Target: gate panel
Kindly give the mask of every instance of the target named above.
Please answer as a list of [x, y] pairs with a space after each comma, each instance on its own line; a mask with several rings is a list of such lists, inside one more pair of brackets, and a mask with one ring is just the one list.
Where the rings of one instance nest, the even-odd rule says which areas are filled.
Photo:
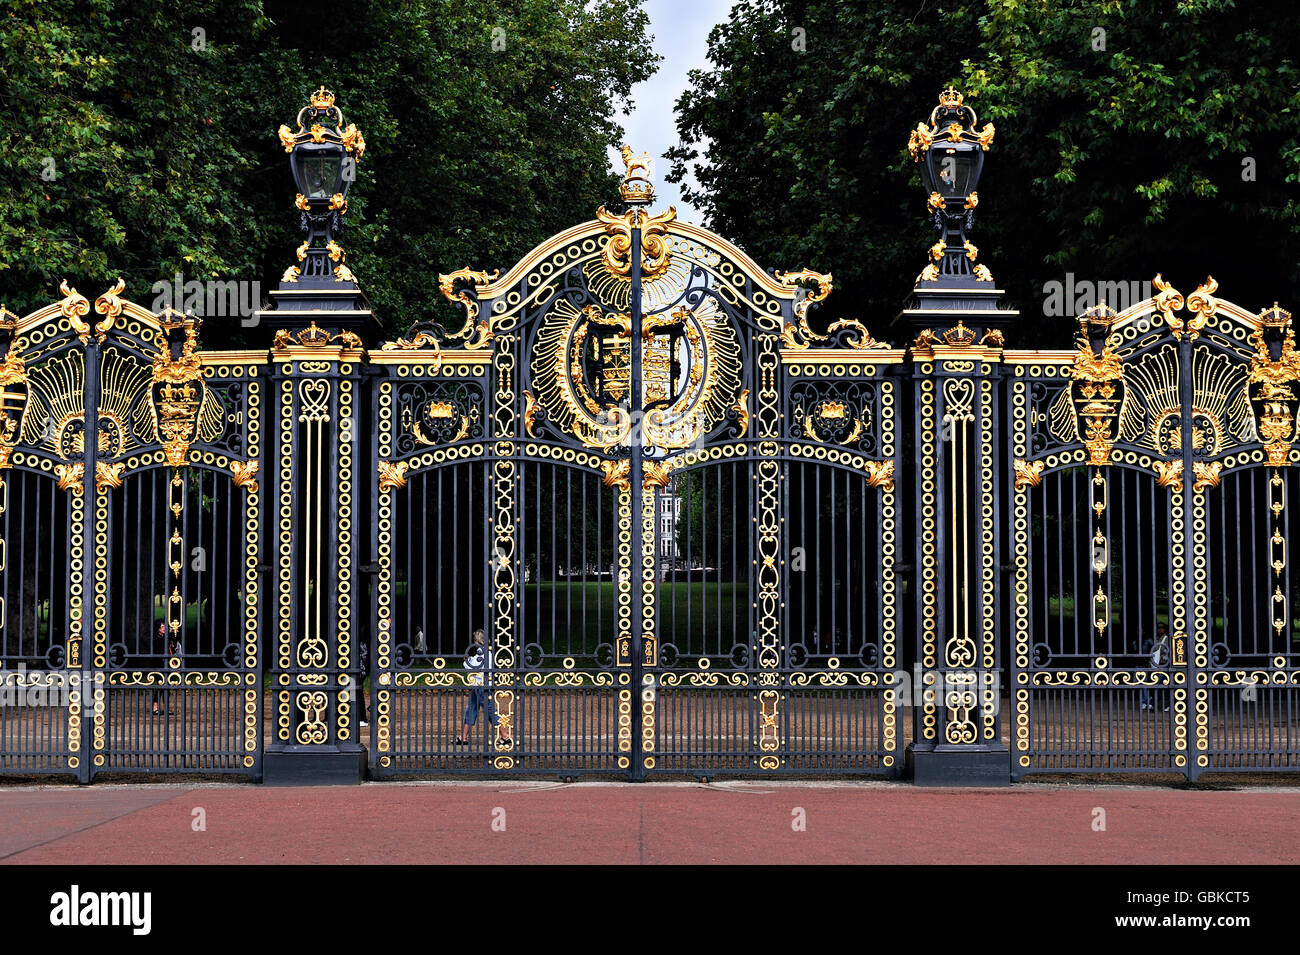
[[389, 348], [370, 357], [384, 374], [375, 391], [372, 432], [378, 467], [371, 542], [377, 557], [373, 601], [376, 638], [370, 685], [370, 765], [374, 775], [431, 772], [480, 772], [487, 768], [484, 752], [491, 744], [481, 732], [470, 746], [459, 746], [468, 688], [462, 662], [475, 630], [492, 631], [495, 490], [485, 442], [489, 421], [487, 354], [420, 352], [412, 348]]
[[101, 549], [113, 571], [107, 618], [108, 661], [103, 770], [249, 773], [256, 768], [262, 691], [257, 671], [257, 634], [249, 634], [244, 573], [246, 508], [231, 475], [199, 467], [178, 470], [153, 468], [127, 475], [107, 500], [107, 539]]
[[[1157, 278], [1158, 295], [1117, 316], [1100, 307], [1084, 315], [1078, 354], [1013, 353], [1011, 391], [1014, 498], [1011, 534], [1015, 564], [1014, 774], [1058, 771], [1174, 771], [1195, 779], [1202, 771], [1294, 769], [1300, 728], [1296, 710], [1296, 632], [1287, 541], [1296, 528], [1286, 500], [1295, 480], [1291, 468], [1300, 362], [1295, 362], [1288, 315], [1275, 308], [1257, 316], [1213, 296], [1212, 278], [1186, 299], [1189, 318], [1182, 317], [1183, 297]], [[1167, 634], [1167, 653], [1151, 656]]]
[[70, 603], [71, 533], [73, 525], [73, 496], [57, 487], [56, 479], [47, 472], [17, 466], [0, 471], [0, 574], [3, 581], [0, 609], [0, 664], [0, 772], [68, 772], [74, 769], [68, 695], [72, 690], [66, 650]]
[[1269, 468], [1256, 466], [1223, 475], [1219, 487], [1205, 490], [1196, 519], [1205, 523], [1204, 543], [1208, 579], [1202, 612], [1208, 626], [1208, 686], [1198, 691], [1205, 733], [1206, 770], [1293, 771], [1300, 766], [1300, 705], [1297, 648], [1300, 642], [1290, 542], [1299, 538], [1300, 522], [1290, 504], [1300, 487], [1295, 468]]
[[520, 461], [520, 555], [524, 571], [519, 608], [520, 655], [515, 675], [513, 750], [518, 768], [557, 771], [618, 772], [618, 716], [614, 664], [620, 590], [618, 575], [619, 494], [595, 472], [551, 462]]
[[[4, 503], [3, 600], [4, 683], [67, 691], [40, 704], [43, 712], [6, 708], [0, 715], [0, 770], [75, 771], [83, 782], [105, 770], [236, 772], [256, 775], [260, 767], [261, 676], [258, 649], [258, 358], [247, 354], [199, 357], [196, 319], [167, 311], [160, 317], [118, 297], [120, 282], [94, 304], [103, 318], [92, 330], [89, 301], [64, 285], [65, 299], [19, 321], [5, 314], [0, 328], [5, 344], [3, 411], [7, 427], [0, 429], [0, 498]], [[41, 669], [24, 677], [13, 664]]]
[[[393, 686], [391, 712], [384, 715], [379, 725], [387, 730], [393, 769], [414, 770], [483, 768], [452, 742], [460, 735], [466, 692], [461, 662], [474, 631], [484, 627], [488, 609], [488, 472], [484, 462], [474, 460], [411, 473], [404, 488], [393, 495], [390, 663], [380, 675], [380, 684]], [[481, 750], [482, 738], [475, 740], [475, 750]]]
[[1042, 771], [1169, 771], [1174, 764], [1169, 672], [1152, 670], [1142, 650], [1161, 623], [1168, 630], [1172, 617], [1170, 561], [1172, 510], [1179, 503], [1149, 475], [1131, 468], [1113, 466], [1100, 484], [1094, 469], [1073, 466], [1043, 475], [1038, 486], [1026, 489], [1022, 522], [1028, 526], [1029, 554], [1024, 562], [1026, 625], [1033, 639], [1020, 641], [1016, 658], [1028, 680], [1017, 684], [1017, 697], [1028, 704], [1031, 721], [1017, 723], [1017, 737], [1032, 759], [1020, 768]]
[[653, 489], [656, 578], [654, 594], [660, 668], [657, 680], [654, 750], [659, 771], [731, 772], [752, 770], [761, 723], [757, 698], [757, 588], [753, 570], [757, 561], [757, 463], [751, 460], [729, 460], [677, 470], [667, 486]]
[[[789, 769], [808, 771], [874, 771], [895, 775], [901, 763], [897, 691], [896, 595], [893, 578], [893, 491], [871, 487], [864, 473], [796, 460], [787, 464], [785, 539], [790, 571], [786, 605], [786, 669], [792, 690], [787, 696], [786, 734]], [[803, 570], [796, 569], [796, 558], [803, 558]]]

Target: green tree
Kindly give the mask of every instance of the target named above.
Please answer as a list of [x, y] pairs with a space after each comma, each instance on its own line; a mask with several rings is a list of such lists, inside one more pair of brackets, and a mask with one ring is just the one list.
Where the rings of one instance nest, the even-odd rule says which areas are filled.
[[[1066, 270], [1093, 281], [1144, 281], [1160, 270], [1187, 292], [1212, 271], [1224, 294], [1252, 308], [1297, 297], [1300, 280], [1300, 159], [1295, 120], [1300, 108], [1300, 72], [1279, 23], [1288, 22], [1289, 6], [1279, 1], [1188, 0], [1177, 5], [1120, 0], [1035, 0], [1019, 3], [944, 1], [922, 7], [899, 0], [849, 3], [745, 1], [710, 36], [711, 69], [696, 71], [677, 108], [682, 145], [670, 152], [676, 180], [691, 171], [701, 186], [685, 195], [706, 210], [710, 223], [765, 264], [785, 268], [804, 264], [834, 273], [837, 289], [821, 316], [853, 315], [883, 333], [916, 279], [932, 236], [927, 226], [920, 180], [905, 147], [908, 130], [927, 117], [940, 89], [953, 82], [998, 134], [986, 163], [974, 240], [999, 283], [1027, 317], [1012, 336], [1017, 344], [1060, 345], [1070, 337], [1071, 318], [1041, 322], [1046, 282], [1063, 280]], [[792, 30], [803, 29], [807, 51], [794, 50]]]
[[[312, 89], [322, 84], [333, 90], [348, 120], [360, 126], [369, 145], [354, 186], [342, 242], [353, 270], [389, 331], [421, 319], [455, 320], [436, 290], [436, 273], [462, 267], [505, 268], [547, 235], [591, 216], [595, 206], [616, 195], [605, 149], [621, 140], [616, 110], [659, 61], [648, 49], [647, 17], [628, 0], [518, 2], [503, 8], [486, 0], [321, 0], [310, 9], [278, 0], [168, 4], [155, 0], [122, 3], [109, 0], [0, 0], [0, 172], [7, 187], [0, 199], [0, 299], [19, 314], [49, 302], [63, 277], [92, 297], [122, 274], [129, 296], [149, 304], [152, 284], [182, 271], [186, 278], [259, 280], [273, 288], [299, 241], [289, 166], [274, 129], [292, 120]], [[209, 321], [203, 337], [209, 345], [264, 338], [231, 319]]]

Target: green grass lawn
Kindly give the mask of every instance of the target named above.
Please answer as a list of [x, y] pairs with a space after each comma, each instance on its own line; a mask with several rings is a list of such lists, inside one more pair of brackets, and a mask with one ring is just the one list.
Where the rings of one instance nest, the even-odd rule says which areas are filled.
[[[660, 644], [671, 643], [685, 656], [704, 654], [706, 638], [715, 653], [720, 640], [723, 647], [749, 642], [749, 585], [741, 583], [711, 583], [679, 581], [656, 584], [656, 614]], [[524, 630], [527, 642], [539, 642], [546, 650], [577, 656], [590, 656], [598, 644], [611, 642], [615, 630], [616, 590], [614, 582], [580, 582], [572, 584], [527, 584], [524, 588]], [[633, 615], [640, 614], [640, 608], [633, 606]]]

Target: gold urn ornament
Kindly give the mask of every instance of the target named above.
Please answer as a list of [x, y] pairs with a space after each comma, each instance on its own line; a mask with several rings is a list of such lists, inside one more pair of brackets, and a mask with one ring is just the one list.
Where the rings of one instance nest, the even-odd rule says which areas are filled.
[[1264, 444], [1270, 466], [1279, 467], [1286, 465], [1297, 430], [1297, 412], [1300, 408], [1300, 354], [1296, 353], [1290, 313], [1275, 304], [1260, 315], [1261, 328], [1250, 339], [1257, 349], [1248, 376], [1248, 394], [1259, 440]]
[[1093, 466], [1107, 466], [1110, 462], [1110, 455], [1118, 436], [1126, 392], [1121, 361], [1110, 342], [1110, 331], [1117, 319], [1116, 312], [1103, 303], [1087, 311], [1080, 318], [1079, 350], [1074, 359], [1070, 396], [1074, 411], [1078, 436], [1088, 450], [1088, 463]]
[[167, 309], [160, 316], [161, 331], [158, 352], [153, 362], [150, 395], [158, 437], [163, 446], [168, 466], [175, 468], [185, 467], [190, 444], [197, 438], [199, 414], [206, 388], [196, 350], [199, 319]]
[[9, 468], [13, 449], [18, 442], [30, 396], [25, 363], [20, 353], [21, 343], [15, 334], [18, 317], [0, 305], [0, 470]]

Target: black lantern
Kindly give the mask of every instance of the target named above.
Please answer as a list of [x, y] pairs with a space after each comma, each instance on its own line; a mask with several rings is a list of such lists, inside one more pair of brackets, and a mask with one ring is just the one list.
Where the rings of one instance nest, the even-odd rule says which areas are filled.
[[283, 124], [279, 129], [280, 141], [290, 155], [290, 163], [298, 193], [295, 204], [300, 211], [300, 226], [307, 236], [297, 253], [302, 266], [293, 266], [285, 272], [282, 282], [297, 282], [300, 278], [354, 282], [351, 272], [344, 263], [344, 252], [336, 241], [342, 230], [342, 215], [347, 210], [347, 194], [355, 176], [355, 168], [365, 149], [364, 139], [354, 124], [344, 126], [343, 114], [335, 104], [334, 94], [322, 87], [310, 96], [310, 104], [298, 112], [296, 133]]
[[315, 200], [327, 200], [337, 192], [345, 196], [351, 183], [344, 179], [342, 172], [345, 152], [340, 146], [331, 143], [319, 144], [306, 143], [294, 149], [291, 162], [295, 179], [299, 192], [305, 196], [309, 202]]
[[931, 250], [932, 261], [918, 281], [968, 280], [971, 275], [978, 281], [993, 281], [986, 268], [975, 265], [977, 251], [969, 240], [978, 199], [977, 189], [985, 154], [994, 137], [994, 127], [989, 123], [977, 132], [975, 111], [963, 104], [963, 95], [950, 87], [940, 95], [939, 104], [931, 113], [928, 126], [922, 122], [912, 131], [908, 150], [919, 165], [922, 180], [928, 196], [928, 208], [939, 240]]

